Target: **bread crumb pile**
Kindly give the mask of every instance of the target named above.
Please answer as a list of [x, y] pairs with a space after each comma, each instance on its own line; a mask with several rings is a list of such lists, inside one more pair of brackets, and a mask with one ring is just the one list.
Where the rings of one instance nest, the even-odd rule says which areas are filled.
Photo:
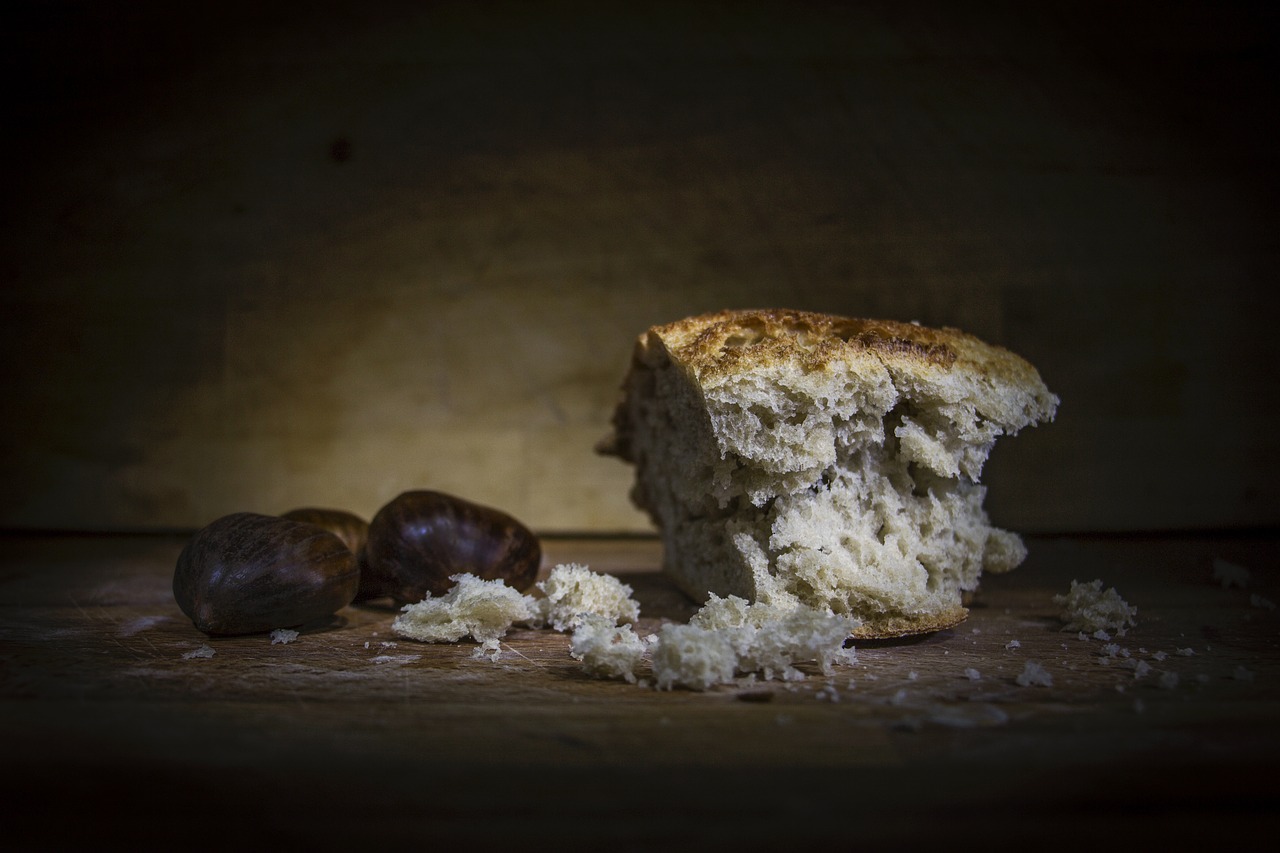
[[640, 666], [647, 646], [630, 625], [618, 625], [611, 617], [594, 613], [584, 613], [576, 620], [570, 647], [571, 656], [582, 662], [584, 671], [595, 677], [610, 679], [623, 679], [632, 683], [637, 683], [636, 669]]
[[1051, 687], [1053, 683], [1053, 677], [1039, 662], [1029, 660], [1025, 663], [1023, 671], [1014, 679], [1019, 686], [1038, 686]]
[[547, 578], [536, 586], [543, 598], [524, 595], [499, 579], [483, 580], [467, 572], [449, 577], [455, 584], [444, 596], [428, 596], [419, 603], [406, 605], [391, 627], [398, 635], [424, 643], [456, 642], [468, 636], [480, 644], [474, 655], [497, 661], [501, 638], [518, 623], [536, 627], [547, 623], [559, 632], [581, 627], [587, 617], [594, 617], [580, 639], [578, 656], [593, 674], [611, 673], [613, 677], [627, 677], [624, 663], [635, 644], [622, 634], [605, 636], [604, 627], [614, 628], [621, 622], [632, 622], [639, 617], [639, 605], [631, 596], [632, 588], [611, 575], [599, 574], [579, 564], [564, 564], [555, 566]]
[[1217, 557], [1213, 563], [1213, 579], [1219, 582], [1224, 589], [1234, 586], [1243, 589], [1248, 585], [1252, 574], [1248, 568]]
[[498, 579], [487, 580], [465, 573], [449, 577], [456, 584], [441, 597], [428, 596], [419, 603], [406, 605], [390, 627], [400, 636], [424, 642], [456, 642], [468, 636], [482, 645], [475, 651], [477, 656], [487, 655], [496, 661], [500, 640], [516, 622], [527, 622], [536, 619], [536, 611], [531, 599]]
[[561, 564], [536, 586], [542, 597], [524, 595], [498, 580], [482, 580], [470, 574], [453, 575], [454, 586], [446, 594], [406, 606], [391, 626], [398, 635], [422, 642], [456, 642], [468, 636], [480, 644], [474, 654], [497, 661], [501, 639], [516, 624], [571, 632], [570, 653], [591, 676], [644, 684], [636, 674], [648, 656], [659, 689], [682, 687], [699, 690], [732, 683], [741, 675], [793, 681], [805, 678], [797, 663], [814, 662], [828, 675], [835, 664], [856, 662], [856, 652], [843, 646], [858, 622], [854, 618], [799, 605], [784, 607], [713, 595], [686, 625], [666, 624], [657, 635], [641, 638], [631, 625], [639, 619], [639, 605], [632, 597], [632, 588], [613, 576], [595, 572], [580, 564]]
[[537, 608], [542, 620], [559, 632], [573, 629], [584, 615], [590, 614], [608, 618], [611, 625], [635, 622], [639, 617], [639, 605], [632, 597], [632, 588], [613, 576], [592, 571], [586, 566], [571, 563], [556, 566], [546, 580], [536, 584], [545, 597], [537, 601]]
[[1127, 628], [1136, 626], [1137, 608], [1128, 604], [1113, 587], [1103, 591], [1103, 580], [1097, 579], [1086, 584], [1073, 580], [1068, 593], [1064, 595], [1055, 595], [1053, 601], [1063, 608], [1060, 618], [1064, 621], [1064, 631], [1077, 631], [1094, 633], [1112, 631], [1122, 637]]
[[777, 678], [790, 681], [805, 678], [795, 663], [815, 661], [826, 675], [835, 663], [857, 660], [854, 651], [843, 646], [858, 622], [853, 618], [799, 605], [784, 608], [762, 603], [750, 603], [736, 595], [722, 598], [713, 594], [687, 625], [666, 625], [660, 631], [652, 653], [653, 672], [660, 690], [679, 686], [702, 691], [718, 684], [732, 683], [739, 674], [759, 674], [766, 680]]

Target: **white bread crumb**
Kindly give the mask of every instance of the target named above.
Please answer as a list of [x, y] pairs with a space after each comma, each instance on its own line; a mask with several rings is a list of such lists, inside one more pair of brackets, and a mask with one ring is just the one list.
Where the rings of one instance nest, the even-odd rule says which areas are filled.
[[738, 657], [728, 633], [691, 624], [682, 625], [670, 624], [661, 628], [658, 641], [653, 650], [652, 662], [658, 689], [671, 689], [676, 686], [705, 691], [714, 685], [730, 683], [736, 674]]
[[271, 630], [270, 637], [271, 645], [292, 643], [298, 638], [299, 632], [293, 629], [281, 628]]
[[1213, 579], [1220, 582], [1224, 589], [1235, 586], [1243, 589], [1249, 582], [1251, 575], [1250, 569], [1219, 558], [1213, 561]]
[[1021, 645], [1019, 640], [1013, 639], [1008, 642], [1005, 646], [1005, 650], [1012, 650], [1020, 648]]
[[215, 653], [214, 649], [206, 644], [204, 644], [193, 650], [183, 654], [183, 659], [205, 659], [213, 657]]
[[423, 642], [455, 642], [467, 636], [486, 646], [489, 651], [496, 651], [496, 642], [517, 622], [526, 622], [536, 618], [532, 600], [498, 579], [485, 581], [471, 574], [459, 574], [449, 578], [456, 584], [445, 595], [437, 597], [429, 596], [419, 603], [406, 605], [391, 627], [400, 636]]
[[1093, 632], [1110, 630], [1122, 635], [1127, 627], [1136, 625], [1137, 608], [1124, 601], [1113, 587], [1103, 591], [1101, 579], [1086, 583], [1073, 580], [1067, 595], [1054, 595], [1053, 602], [1064, 607], [1061, 617], [1065, 624], [1063, 630], [1079, 630]]
[[1165, 671], [1160, 674], [1158, 681], [1160, 687], [1164, 689], [1175, 689], [1179, 682], [1179, 676], [1176, 672]]
[[685, 625], [666, 625], [661, 631], [652, 653], [653, 667], [659, 689], [682, 687], [699, 690], [731, 682], [737, 674], [758, 673], [765, 679], [799, 680], [805, 677], [794, 663], [815, 660], [826, 675], [836, 661], [856, 661], [856, 654], [842, 647], [857, 620], [803, 606], [779, 607], [762, 603], [750, 603], [736, 596], [721, 598], [712, 594], [707, 604]]
[[577, 616], [571, 640], [570, 655], [581, 661], [586, 672], [594, 676], [604, 678], [621, 678], [631, 683], [637, 683], [636, 671], [646, 650], [646, 645], [630, 625], [618, 626], [610, 616], [593, 613], [582, 613]]
[[981, 673], [976, 669], [971, 667], [964, 670], [964, 674], [967, 679], [975, 682], [981, 680]]
[[546, 596], [537, 602], [539, 615], [558, 632], [572, 629], [584, 614], [596, 614], [608, 618], [612, 624], [633, 623], [639, 618], [639, 605], [631, 596], [633, 588], [611, 575], [595, 572], [583, 565], [570, 563], [557, 565], [546, 579], [538, 583], [537, 588]]
[[1195, 654], [1194, 649], [1188, 647], [1186, 648], [1178, 648], [1175, 652], [1180, 656], [1192, 656]]
[[1042, 666], [1038, 662], [1028, 660], [1025, 665], [1023, 670], [1015, 679], [1019, 686], [1038, 686], [1051, 687], [1053, 682], [1052, 675]]
[[1277, 607], [1273, 601], [1257, 594], [1251, 594], [1250, 598], [1250, 602], [1252, 606], [1272, 611], [1275, 611]]

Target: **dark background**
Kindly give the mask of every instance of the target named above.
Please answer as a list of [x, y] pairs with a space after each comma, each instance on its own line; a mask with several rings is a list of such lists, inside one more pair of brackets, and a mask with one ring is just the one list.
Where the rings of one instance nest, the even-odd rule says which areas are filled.
[[1027, 356], [1063, 401], [1058, 421], [999, 446], [986, 473], [996, 522], [1031, 532], [1274, 528], [1280, 516], [1275, 486], [1273, 297], [1277, 224], [1275, 11], [1248, 3], [323, 3], [7, 3], [2, 29], [5, 107], [0, 379], [5, 384], [0, 525], [8, 529], [145, 530], [196, 527], [225, 512], [329, 503], [368, 515], [402, 488], [432, 485], [505, 507], [541, 531], [614, 532], [648, 529], [626, 500], [630, 471], [590, 450], [604, 432], [633, 337], [650, 324], [721, 307], [781, 306], [954, 325]]

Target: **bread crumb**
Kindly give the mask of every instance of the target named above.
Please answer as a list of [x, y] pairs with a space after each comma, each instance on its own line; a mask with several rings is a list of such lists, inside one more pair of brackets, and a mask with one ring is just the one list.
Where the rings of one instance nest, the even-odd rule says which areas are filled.
[[1019, 686], [1038, 686], [1051, 687], [1053, 682], [1052, 676], [1042, 665], [1035, 661], [1029, 660], [1025, 663], [1023, 671], [1014, 679]]
[[458, 574], [450, 578], [455, 584], [447, 593], [438, 597], [429, 596], [419, 603], [406, 605], [390, 627], [400, 636], [423, 642], [455, 642], [467, 636], [486, 646], [488, 651], [495, 651], [494, 643], [503, 637], [516, 622], [525, 622], [536, 619], [532, 599], [520, 593], [499, 579], [483, 580], [471, 574]]
[[1019, 640], [1013, 639], [1008, 642], [1005, 646], [1005, 650], [1014, 650], [1020, 648], [1021, 644]]
[[207, 644], [204, 644], [193, 650], [183, 654], [183, 659], [206, 659], [215, 656], [215, 650]]
[[731, 682], [736, 674], [738, 656], [727, 633], [692, 625], [669, 624], [663, 627], [653, 651], [652, 661], [658, 689], [671, 689], [678, 686], [698, 690], [706, 690], [713, 686]]
[[1136, 698], [1133, 703], [1133, 708], [1136, 713], [1141, 714], [1145, 712], [1146, 708], [1145, 702], [1140, 698]]
[[1196, 654], [1193, 649], [1189, 647], [1185, 648], [1180, 648], [1176, 649], [1176, 654], [1183, 656], [1192, 656]]
[[1139, 679], [1145, 677], [1151, 673], [1151, 666], [1144, 661], [1133, 659], [1125, 663], [1134, 670], [1134, 678]]
[[593, 613], [580, 613], [575, 616], [575, 627], [571, 638], [570, 655], [582, 662], [585, 672], [600, 678], [621, 678], [631, 683], [637, 683], [636, 671], [646, 650], [646, 645], [630, 625], [617, 626], [612, 617]]
[[919, 676], [917, 671], [912, 670], [908, 672], [907, 677], [908, 681], [913, 681], [917, 680]]
[[1178, 686], [1179, 680], [1179, 676], [1176, 672], [1165, 671], [1160, 674], [1158, 681], [1159, 686], [1164, 689], [1174, 689]]
[[730, 683], [737, 674], [759, 673], [765, 680], [780, 678], [787, 681], [804, 679], [803, 673], [794, 666], [801, 661], [816, 661], [824, 674], [829, 674], [834, 664], [856, 662], [856, 652], [842, 647], [858, 620], [797, 605], [788, 608], [750, 602], [735, 596], [721, 598], [713, 594], [687, 625], [664, 625], [652, 652], [652, 663], [659, 689], [670, 689], [677, 686], [703, 691], [716, 684]]
[[1168, 655], [1164, 651], [1160, 650], [1155, 653], [1152, 657], [1155, 661], [1162, 662], [1167, 659]]
[[1112, 639], [1111, 635], [1104, 630], [1099, 629], [1092, 634], [1093, 639], [1096, 639], [1102, 641], [1108, 641]]
[[1124, 601], [1113, 587], [1103, 591], [1103, 582], [1099, 579], [1088, 583], [1083, 583], [1073, 580], [1068, 593], [1064, 595], [1055, 595], [1053, 601], [1064, 608], [1060, 618], [1066, 623], [1063, 630], [1078, 630], [1090, 632], [1113, 631], [1123, 636], [1126, 627], [1136, 626], [1137, 609]]
[[815, 698], [821, 701], [829, 701], [837, 704], [840, 700], [840, 695], [833, 685], [828, 685], [815, 692]]
[[299, 637], [299, 631], [285, 628], [278, 628], [270, 632], [270, 641], [271, 645], [292, 643]]
[[541, 619], [559, 632], [572, 629], [583, 614], [595, 614], [609, 618], [613, 624], [633, 623], [639, 619], [639, 605], [631, 596], [633, 589], [614, 576], [592, 571], [587, 566], [571, 563], [556, 566], [545, 580], [538, 583], [537, 588], [546, 596], [536, 602]]
[[1213, 579], [1221, 583], [1222, 588], [1226, 589], [1234, 586], [1243, 589], [1249, 583], [1251, 576], [1250, 570], [1246, 567], [1218, 558], [1213, 561]]
[[980, 672], [976, 669], [971, 667], [964, 670], [964, 674], [967, 679], [974, 682], [980, 681], [982, 677]]
[[1250, 595], [1250, 602], [1252, 606], [1272, 611], [1275, 611], [1277, 606], [1273, 601], [1255, 593]]

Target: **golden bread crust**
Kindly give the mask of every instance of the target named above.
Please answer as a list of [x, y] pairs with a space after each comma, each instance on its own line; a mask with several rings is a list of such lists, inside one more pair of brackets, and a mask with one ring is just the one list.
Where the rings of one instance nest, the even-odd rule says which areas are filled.
[[[645, 393], [638, 385], [650, 381], [648, 371], [670, 360], [689, 372], [697, 385], [708, 387], [738, 375], [790, 364], [805, 372], [825, 371], [872, 358], [889, 370], [933, 381], [944, 381], [949, 377], [963, 377], [988, 390], [990, 401], [1000, 401], [1003, 393], [1014, 390], [1023, 402], [1013, 407], [1021, 412], [995, 411], [1006, 404], [978, 407], [985, 416], [1001, 421], [1052, 419], [1058, 401], [1029, 362], [1007, 350], [951, 327], [933, 328], [891, 320], [864, 319], [786, 309], [732, 309], [691, 317], [653, 327], [638, 337], [612, 423], [613, 431], [595, 446], [596, 452], [634, 462], [628, 401]], [[1023, 424], [1009, 423], [1015, 431]]]
[[709, 384], [719, 376], [737, 374], [773, 363], [794, 363], [806, 371], [815, 371], [871, 354], [887, 366], [916, 371], [956, 371], [977, 374], [1001, 385], [1041, 386], [1039, 375], [1028, 362], [1006, 349], [986, 343], [958, 329], [946, 327], [937, 329], [896, 321], [855, 318], [784, 309], [739, 309], [695, 316], [650, 329], [647, 336], [660, 340], [676, 361], [692, 371], [700, 383]]

